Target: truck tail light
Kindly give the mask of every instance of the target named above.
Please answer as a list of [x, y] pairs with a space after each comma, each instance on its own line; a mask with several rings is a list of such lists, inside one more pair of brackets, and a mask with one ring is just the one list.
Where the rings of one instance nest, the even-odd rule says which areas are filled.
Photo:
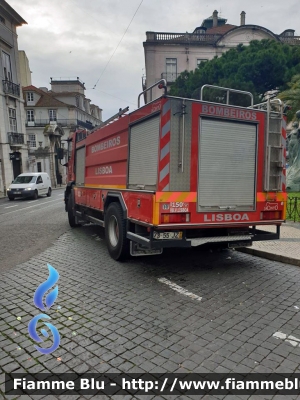
[[190, 214], [188, 213], [170, 213], [168, 214], [162, 214], [162, 223], [181, 223], [190, 222]]
[[271, 220], [282, 219], [282, 212], [280, 211], [263, 211], [261, 214], [261, 219], [264, 220]]

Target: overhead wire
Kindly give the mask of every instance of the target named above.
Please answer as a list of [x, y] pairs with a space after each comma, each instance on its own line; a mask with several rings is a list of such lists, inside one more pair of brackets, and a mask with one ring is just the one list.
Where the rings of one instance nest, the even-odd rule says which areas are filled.
[[144, 0], [141, 0], [141, 1], [133, 15], [133, 16], [119, 42], [114, 50], [112, 54], [101, 73], [100, 76], [96, 82], [93, 88], [94, 89], [95, 89], [97, 85], [104, 73], [108, 66], [110, 62], [117, 50], [122, 41], [126, 34], [133, 21], [134, 18], [142, 4]]

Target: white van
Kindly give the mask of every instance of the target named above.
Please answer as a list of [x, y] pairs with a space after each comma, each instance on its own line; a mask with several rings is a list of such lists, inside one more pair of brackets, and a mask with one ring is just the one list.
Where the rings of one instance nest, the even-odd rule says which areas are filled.
[[36, 173], [23, 173], [18, 176], [12, 183], [7, 190], [7, 193], [9, 200], [13, 200], [16, 198], [22, 198], [29, 197], [37, 199], [39, 195], [46, 195], [50, 198], [52, 192], [51, 185], [51, 181], [49, 176], [47, 173], [40, 172]]

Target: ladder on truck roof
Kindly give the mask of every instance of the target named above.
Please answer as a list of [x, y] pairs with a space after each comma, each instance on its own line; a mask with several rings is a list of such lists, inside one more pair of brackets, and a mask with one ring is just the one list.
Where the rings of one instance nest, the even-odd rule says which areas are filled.
[[265, 154], [265, 166], [264, 189], [266, 191], [282, 191], [284, 180], [284, 170], [285, 168], [284, 151], [286, 145], [285, 140], [282, 134], [283, 110], [283, 104], [280, 99], [268, 99], [266, 102], [252, 106], [254, 108], [267, 111], [267, 120]]

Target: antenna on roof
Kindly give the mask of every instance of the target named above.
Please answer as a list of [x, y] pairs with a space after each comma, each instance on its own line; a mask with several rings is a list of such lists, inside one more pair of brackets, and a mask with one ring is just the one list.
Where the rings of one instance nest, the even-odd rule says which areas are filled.
[[220, 6], [219, 16], [221, 17], [222, 15], [222, 10]]

